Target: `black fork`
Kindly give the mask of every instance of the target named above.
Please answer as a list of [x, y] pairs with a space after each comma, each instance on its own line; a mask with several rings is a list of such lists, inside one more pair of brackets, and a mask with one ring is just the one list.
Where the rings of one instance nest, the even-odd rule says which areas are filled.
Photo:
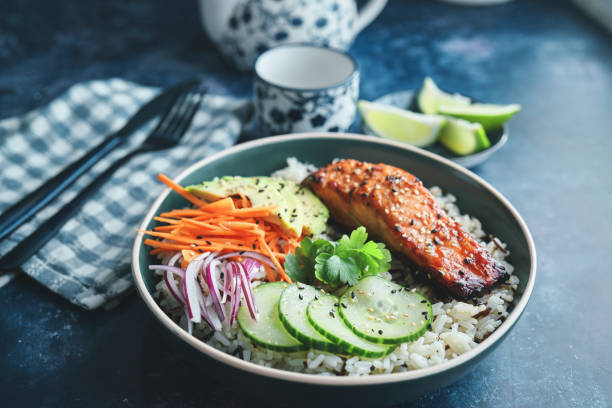
[[38, 228], [0, 259], [0, 271], [12, 271], [19, 267], [51, 239], [61, 228], [93, 194], [95, 194], [115, 171], [135, 156], [139, 154], [166, 149], [176, 146], [188, 128], [203, 99], [205, 91], [201, 85], [196, 85], [181, 95], [174, 104], [164, 113], [156, 126], [140, 146], [119, 159], [110, 166], [69, 202], [60, 209], [51, 217], [41, 224]]

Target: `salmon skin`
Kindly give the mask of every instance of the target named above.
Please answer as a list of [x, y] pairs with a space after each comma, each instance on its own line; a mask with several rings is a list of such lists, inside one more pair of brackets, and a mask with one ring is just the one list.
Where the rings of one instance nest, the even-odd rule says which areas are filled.
[[314, 191], [324, 202], [338, 222], [351, 228], [364, 225], [369, 233], [381, 239], [393, 250], [406, 256], [420, 271], [425, 272], [429, 278], [452, 294], [463, 299], [473, 296], [508, 276], [504, 266], [494, 260], [486, 249], [481, 246], [457, 221], [447, 215], [439, 206], [430, 192], [417, 177], [401, 169], [385, 164], [374, 164], [350, 159], [336, 162], [320, 169], [306, 178], [303, 183]]

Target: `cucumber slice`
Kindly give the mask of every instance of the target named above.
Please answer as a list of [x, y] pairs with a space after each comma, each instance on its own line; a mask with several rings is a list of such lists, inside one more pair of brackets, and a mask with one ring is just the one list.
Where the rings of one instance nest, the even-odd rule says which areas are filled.
[[302, 350], [307, 347], [288, 333], [279, 319], [278, 308], [279, 299], [282, 292], [288, 285], [282, 282], [274, 282], [260, 285], [253, 290], [254, 294], [254, 300], [258, 307], [260, 312], [258, 321], [253, 321], [247, 307], [244, 303], [240, 306], [237, 319], [239, 326], [246, 337], [250, 339], [256, 344], [267, 349], [286, 352]]
[[279, 317], [285, 328], [288, 332], [304, 344], [319, 350], [335, 352], [339, 349], [335, 343], [329, 340], [318, 332], [308, 322], [306, 309], [310, 301], [314, 299], [319, 293], [314, 287], [300, 283], [296, 285], [291, 285], [282, 291], [279, 303]]
[[363, 279], [356, 285], [348, 289], [340, 300], [348, 307], [340, 309], [340, 314], [345, 323], [358, 335], [365, 339], [376, 343], [393, 344], [413, 341], [422, 335], [428, 328], [432, 320], [432, 310], [430, 302], [419, 293], [410, 291], [399, 285], [377, 276], [370, 276]]
[[352, 330], [344, 323], [339, 314], [339, 304], [340, 300], [334, 296], [326, 294], [319, 294], [318, 299], [313, 299], [309, 304], [307, 308], [307, 315], [309, 323], [319, 332], [332, 341], [348, 353], [369, 358], [379, 358], [392, 352], [395, 348], [395, 346], [382, 345], [369, 342], [354, 334]]

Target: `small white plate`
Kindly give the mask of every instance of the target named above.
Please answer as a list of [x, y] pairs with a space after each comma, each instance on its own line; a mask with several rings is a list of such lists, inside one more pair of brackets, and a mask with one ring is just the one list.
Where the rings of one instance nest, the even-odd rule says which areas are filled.
[[[438, 143], [424, 149], [451, 160], [460, 165], [467, 168], [472, 168], [482, 163], [503, 146], [507, 142], [508, 136], [508, 125], [504, 124], [502, 128], [487, 133], [491, 146], [484, 150], [470, 155], [460, 156], [453, 153]], [[374, 102], [397, 107], [402, 109], [415, 110], [413, 102], [414, 91], [410, 90], [405, 90], [387, 94], [373, 101]], [[371, 129], [362, 122], [362, 131], [367, 134], [377, 136]]]

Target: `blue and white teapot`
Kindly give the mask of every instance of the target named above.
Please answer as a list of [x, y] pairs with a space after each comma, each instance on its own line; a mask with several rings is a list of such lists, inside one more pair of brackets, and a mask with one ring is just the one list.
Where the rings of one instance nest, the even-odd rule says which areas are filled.
[[345, 50], [349, 48], [356, 35], [378, 16], [386, 4], [387, 0], [371, 0], [358, 12], [355, 0], [200, 0], [200, 13], [205, 30], [210, 38], [224, 55], [228, 57], [239, 69], [250, 70], [258, 55], [270, 48], [283, 43], [310, 43]]

